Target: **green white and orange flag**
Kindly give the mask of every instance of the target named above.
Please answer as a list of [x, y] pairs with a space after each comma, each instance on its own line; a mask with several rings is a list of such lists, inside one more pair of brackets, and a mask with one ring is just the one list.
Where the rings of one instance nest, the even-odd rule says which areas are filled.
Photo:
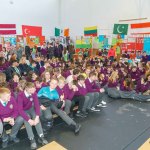
[[93, 36], [93, 37], [97, 36], [97, 26], [94, 26], [90, 27], [85, 27], [84, 30], [84, 36]]

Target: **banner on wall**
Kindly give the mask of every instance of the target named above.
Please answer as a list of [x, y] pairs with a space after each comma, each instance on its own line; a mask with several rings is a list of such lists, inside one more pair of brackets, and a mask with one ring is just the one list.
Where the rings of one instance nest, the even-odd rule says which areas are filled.
[[42, 46], [45, 41], [45, 36], [41, 36], [39, 38], [40, 42], [40, 46], [41, 44]]
[[37, 46], [40, 42], [39, 37], [33, 36], [27, 36], [26, 39], [26, 43], [31, 47]]
[[17, 46], [22, 45], [20, 46], [24, 46], [24, 39], [23, 35], [17, 35], [16, 39], [17, 43]]
[[79, 37], [76, 41], [76, 48], [92, 48], [92, 38], [90, 37], [80, 37], [80, 40]]
[[150, 37], [145, 37], [144, 40], [144, 46], [143, 50], [149, 55], [150, 55]]
[[11, 46], [15, 46], [16, 44], [16, 37], [10, 37], [10, 44]]
[[137, 37], [136, 40], [136, 50], [138, 51], [142, 51], [143, 50], [144, 42], [144, 38], [142, 37]]

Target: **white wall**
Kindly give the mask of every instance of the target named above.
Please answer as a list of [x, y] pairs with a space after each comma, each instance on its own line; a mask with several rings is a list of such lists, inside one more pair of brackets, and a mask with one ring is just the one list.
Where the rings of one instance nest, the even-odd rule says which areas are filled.
[[[150, 18], [150, 0], [0, 0], [0, 23], [15, 23], [17, 26], [17, 34], [22, 34], [21, 25], [28, 25], [43, 26], [43, 35], [46, 35], [47, 38], [54, 35], [54, 30], [55, 26], [64, 28], [69, 27], [71, 36], [74, 37], [78, 35], [83, 35], [83, 28], [86, 26], [93, 26], [97, 25], [99, 29], [99, 34], [112, 34], [113, 24], [118, 22], [119, 19], [128, 19], [133, 18], [146, 17]], [[128, 23], [127, 21], [122, 23]], [[101, 30], [105, 28], [107, 30]]]
[[[89, 26], [93, 26], [97, 25], [99, 29], [99, 34], [112, 34], [113, 28], [113, 24], [118, 22], [121, 19], [129, 19], [143, 17], [148, 17], [149, 19], [143, 21], [150, 21], [150, 0], [61, 0], [61, 25], [63, 28], [68, 27], [70, 28], [70, 33], [72, 37], [79, 35], [83, 35], [83, 33], [84, 27]], [[131, 23], [129, 22], [121, 22], [124, 23]], [[134, 23], [136, 22], [131, 22]], [[105, 29], [107, 30], [102, 30]]]
[[0, 0], [0, 23], [13, 23], [17, 25], [17, 34], [22, 34], [21, 24], [22, 25], [29, 25], [42, 26], [43, 28], [43, 36], [44, 34], [47, 38], [51, 35], [54, 35], [54, 28], [59, 25], [58, 8], [59, 10], [59, 0]]

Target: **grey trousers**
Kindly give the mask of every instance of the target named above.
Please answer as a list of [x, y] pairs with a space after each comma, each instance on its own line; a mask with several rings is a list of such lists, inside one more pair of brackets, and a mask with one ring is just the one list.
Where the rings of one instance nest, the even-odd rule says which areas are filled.
[[85, 112], [87, 109], [89, 104], [89, 100], [90, 100], [89, 96], [85, 96], [82, 95], [78, 96], [74, 96], [72, 100], [71, 112], [73, 112], [73, 109], [77, 102], [78, 104], [79, 102], [78, 111]]
[[71, 101], [66, 99], [65, 102], [65, 106], [64, 110], [66, 113], [67, 114], [71, 113], [70, 112], [71, 107], [72, 103]]
[[91, 92], [93, 93], [88, 93], [87, 96], [89, 96], [89, 102], [88, 109], [93, 108], [91, 107], [96, 107], [96, 105], [100, 104], [104, 98], [105, 96], [105, 92], [102, 93], [98, 92]]
[[[15, 138], [18, 132], [23, 124], [24, 119], [23, 118], [19, 116], [20, 117], [18, 117], [15, 119], [15, 123], [13, 127], [12, 125], [11, 133], [10, 134], [10, 138]], [[5, 129], [4, 128], [2, 136], [2, 140], [3, 142], [8, 141], [9, 137], [6, 133]], [[3, 123], [3, 126], [7, 125], [9, 123]]]
[[133, 98], [136, 93], [135, 91], [119, 91], [121, 98], [128, 99], [133, 99]]
[[120, 91], [115, 88], [108, 88], [107, 90], [108, 96], [110, 96], [112, 98], [116, 99], [121, 98]]
[[[34, 139], [34, 136], [33, 132], [32, 127], [28, 122], [24, 120], [24, 122], [26, 129], [29, 140]], [[40, 137], [44, 136], [42, 126], [41, 127], [41, 122], [39, 122], [35, 127], [35, 128], [37, 132], [39, 137]], [[32, 108], [31, 108], [28, 110], [26, 112], [31, 119], [35, 119], [36, 116], [35, 111], [33, 106]]]
[[58, 105], [54, 103], [56, 102], [51, 102], [50, 106], [48, 107], [47, 108], [45, 115], [46, 118], [52, 118], [53, 116], [52, 117], [52, 112], [58, 115], [63, 121], [69, 125], [76, 125], [76, 122], [70, 118], [67, 114], [60, 109], [58, 109], [56, 105]]
[[144, 95], [140, 93], [138, 93], [140, 94], [136, 93], [133, 95], [133, 99], [139, 101], [148, 101], [146, 100], [150, 99], [150, 95]]

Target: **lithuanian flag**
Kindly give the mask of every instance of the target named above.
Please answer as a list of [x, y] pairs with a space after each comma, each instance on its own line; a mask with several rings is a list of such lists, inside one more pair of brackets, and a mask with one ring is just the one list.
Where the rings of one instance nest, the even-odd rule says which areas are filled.
[[84, 36], [93, 36], [93, 37], [97, 36], [97, 26], [92, 26], [94, 27], [85, 27], [84, 30]]

